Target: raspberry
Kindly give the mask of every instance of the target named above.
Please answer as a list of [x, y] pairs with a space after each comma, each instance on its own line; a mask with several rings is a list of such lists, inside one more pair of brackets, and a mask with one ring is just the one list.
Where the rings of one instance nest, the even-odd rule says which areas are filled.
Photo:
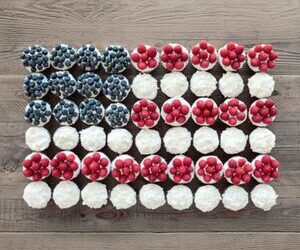
[[199, 180], [207, 184], [212, 184], [217, 182], [221, 179], [222, 173], [223, 165], [219, 158], [216, 156], [204, 156], [199, 159], [196, 164], [196, 173]]

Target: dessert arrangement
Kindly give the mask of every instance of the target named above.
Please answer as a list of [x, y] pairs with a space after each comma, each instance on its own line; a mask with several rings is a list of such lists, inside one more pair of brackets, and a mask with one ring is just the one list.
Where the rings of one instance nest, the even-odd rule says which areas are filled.
[[[28, 206], [38, 209], [45, 208], [51, 199], [61, 209], [71, 208], [81, 200], [83, 205], [96, 209], [103, 207], [109, 202], [117, 209], [127, 209], [135, 205], [138, 197], [140, 202], [145, 208], [153, 210], [167, 204], [174, 209], [181, 211], [189, 208], [193, 205], [202, 212], [211, 212], [222, 202], [225, 209], [238, 211], [246, 207], [250, 199], [257, 208], [268, 211], [275, 205], [278, 195], [269, 183], [279, 178], [280, 162], [270, 154], [275, 145], [276, 135], [266, 127], [273, 123], [278, 112], [275, 103], [270, 97], [275, 87], [273, 76], [265, 72], [274, 68], [278, 54], [270, 44], [258, 44], [247, 50], [243, 45], [236, 42], [229, 42], [219, 49], [207, 41], [200, 41], [189, 49], [180, 44], [172, 43], [164, 45], [161, 50], [151, 45], [140, 44], [130, 52], [121, 45], [109, 45], [102, 51], [91, 44], [86, 44], [78, 49], [66, 44], [58, 44], [50, 51], [39, 45], [33, 45], [23, 50], [21, 57], [23, 64], [30, 73], [25, 79], [23, 85], [25, 95], [31, 99], [25, 108], [24, 119], [32, 125], [25, 133], [25, 143], [32, 152], [24, 158], [22, 165], [23, 175], [31, 181], [24, 189], [23, 197]], [[250, 95], [255, 100], [248, 106], [238, 97], [246, 87], [241, 76], [238, 72], [246, 63], [255, 74], [248, 79], [247, 85]], [[225, 72], [219, 80], [209, 72], [218, 62]], [[139, 72], [131, 82], [121, 73], [132, 66]], [[167, 72], [159, 81], [150, 74], [161, 64]], [[60, 126], [52, 135], [44, 126], [53, 118]], [[256, 156], [251, 160], [241, 155], [248, 142]], [[196, 70], [189, 81], [183, 72], [189, 61]], [[247, 121], [256, 127], [248, 136], [239, 126]], [[48, 157], [44, 151], [50, 147], [52, 140], [55, 147], [61, 150], [53, 157]], [[61, 181], [52, 190], [44, 179], [51, 175]], [[143, 185], [138, 192], [130, 186], [138, 177], [149, 183]], [[60, 99], [53, 107], [42, 98], [51, 93]], [[75, 181], [79, 175], [84, 176], [89, 182], [81, 191]], [[76, 78], [68, 71], [77, 64], [85, 72]], [[217, 88], [225, 99], [220, 104], [210, 97]], [[197, 98], [193, 103], [189, 103], [183, 96], [189, 88]], [[135, 156], [127, 153], [134, 145], [143, 157], [142, 161], [137, 161]], [[224, 178], [229, 185], [222, 194], [215, 185]], [[119, 184], [110, 189], [102, 182], [110, 176]], [[138, 100], [130, 107], [122, 102], [132, 93]], [[220, 147], [229, 158], [224, 163], [214, 151]], [[79, 145], [88, 153], [80, 159], [73, 151]], [[78, 104], [69, 98], [76, 91], [85, 99]], [[160, 90], [167, 98], [160, 107], [155, 100]], [[185, 126], [190, 118], [198, 128], [193, 134]], [[196, 178], [199, 186], [194, 194], [187, 184]], [[249, 194], [245, 188], [252, 179], [259, 183]], [[112, 159], [100, 150], [105, 147], [119, 155]], [[214, 126], [220, 120], [226, 127], [219, 135]], [[131, 122], [139, 131], [135, 136], [125, 127]], [[165, 123], [168, 127], [164, 135], [160, 134], [158, 121]], [[189, 147], [193, 147], [203, 156], [196, 158], [189, 154]], [[167, 162], [165, 156], [158, 153], [162, 147], [173, 157]], [[56, 70], [48, 78], [42, 72], [51, 66]], [[103, 80], [95, 71], [103, 69], [108, 76]], [[78, 131], [73, 125], [79, 122], [88, 126]], [[164, 183], [170, 180], [174, 185], [168, 190], [164, 189]], [[111, 130], [106, 134], [101, 125], [105, 121]], [[107, 98], [111, 104], [105, 107], [100, 98]]]

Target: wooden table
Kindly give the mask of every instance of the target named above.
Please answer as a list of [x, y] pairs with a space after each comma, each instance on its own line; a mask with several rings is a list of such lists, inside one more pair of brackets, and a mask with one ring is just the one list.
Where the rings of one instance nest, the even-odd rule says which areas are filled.
[[[0, 0], [0, 87], [0, 241], [0, 249], [54, 249], [58, 247], [65, 250], [70, 249], [235, 249], [299, 249], [300, 241], [300, 168], [299, 134], [300, 116], [300, 0], [281, 1], [243, 1], [239, 0], [223, 1], [167, 1], [137, 1], [131, 0], [91, 1], [67, 1]], [[24, 121], [22, 114], [27, 101], [23, 93], [22, 84], [23, 79], [28, 72], [22, 66], [18, 56], [23, 47], [36, 43], [41, 44], [50, 49], [55, 43], [62, 42], [79, 47], [84, 43], [91, 42], [100, 48], [109, 43], [121, 43], [131, 49], [141, 42], [146, 42], [161, 47], [164, 43], [175, 41], [190, 47], [201, 39], [206, 39], [220, 47], [229, 40], [241, 42], [249, 48], [252, 44], [265, 42], [272, 43], [280, 53], [277, 69], [271, 72], [276, 79], [276, 89], [273, 97], [280, 112], [275, 122], [270, 128], [277, 136], [277, 145], [271, 154], [281, 160], [281, 178], [272, 184], [280, 196], [277, 206], [267, 213], [257, 209], [251, 204], [244, 210], [237, 213], [226, 211], [221, 205], [213, 212], [204, 215], [194, 207], [183, 212], [178, 212], [166, 206], [152, 212], [143, 208], [140, 204], [129, 210], [117, 211], [110, 204], [102, 209], [92, 210], [80, 205], [66, 210], [60, 210], [51, 202], [47, 208], [42, 210], [35, 210], [28, 208], [21, 198], [24, 186], [29, 182], [21, 175], [20, 162], [29, 151], [24, 142], [24, 133], [28, 126]], [[241, 72], [245, 81], [252, 74], [246, 66]], [[154, 74], [159, 80], [165, 72], [161, 67]], [[250, 103], [247, 89], [240, 98]], [[218, 67], [213, 72], [219, 79], [223, 71]], [[190, 66], [185, 72], [189, 79], [194, 71]], [[220, 103], [223, 99], [218, 91], [213, 97]], [[190, 187], [195, 191], [200, 182], [194, 180]], [[185, 96], [191, 102], [197, 98], [188, 92]], [[130, 69], [127, 74], [131, 80], [136, 71]], [[253, 128], [249, 123], [243, 126], [248, 133]], [[141, 179], [133, 185], [137, 189], [144, 183]], [[222, 182], [218, 186], [222, 192], [228, 184]], [[191, 155], [195, 158], [200, 156], [191, 148]], [[110, 179], [105, 182], [110, 186], [117, 183]], [[78, 182], [81, 187], [87, 182], [79, 178]], [[48, 182], [53, 188], [55, 180], [49, 178]], [[248, 145], [245, 155], [252, 157]], [[58, 102], [54, 97], [48, 97], [51, 103]], [[135, 134], [138, 130], [131, 125], [128, 126]], [[161, 103], [167, 97], [159, 97], [157, 101]], [[219, 149], [218, 152], [224, 160], [226, 156]], [[254, 182], [247, 186], [248, 191], [254, 186]], [[189, 125], [192, 131], [196, 130], [196, 125]], [[85, 154], [82, 150], [77, 149], [81, 157]], [[131, 103], [136, 99], [132, 96], [127, 102]], [[58, 126], [53, 122], [46, 128]], [[172, 185], [167, 182], [166, 190]], [[104, 97], [99, 97], [107, 105]], [[162, 126], [162, 132], [167, 128]], [[52, 156], [52, 151], [46, 151]], [[137, 151], [133, 148], [132, 153]]]

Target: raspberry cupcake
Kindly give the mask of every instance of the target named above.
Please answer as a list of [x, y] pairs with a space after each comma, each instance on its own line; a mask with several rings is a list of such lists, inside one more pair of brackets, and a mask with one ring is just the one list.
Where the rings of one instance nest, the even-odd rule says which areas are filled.
[[224, 176], [229, 183], [236, 185], [240, 185], [251, 182], [250, 181], [253, 170], [253, 168], [249, 161], [245, 158], [240, 156], [236, 156], [231, 158], [224, 164]]
[[253, 178], [257, 181], [261, 183], [268, 183], [274, 179], [277, 179], [279, 176], [279, 172], [280, 162], [275, 158], [269, 155], [259, 155], [252, 161], [252, 165], [254, 169], [253, 174]]
[[31, 73], [24, 79], [23, 86], [24, 91], [26, 96], [27, 96], [34, 99], [40, 99], [42, 98], [48, 93], [49, 89], [49, 83], [47, 77], [41, 73]]
[[191, 115], [191, 108], [189, 104], [185, 99], [181, 98], [171, 98], [166, 101], [162, 106], [162, 108], [161, 115], [164, 120], [166, 124], [168, 124], [172, 126], [181, 126], [187, 122]]
[[80, 69], [82, 70], [89, 71], [93, 71], [97, 69], [100, 65], [101, 58], [101, 54], [96, 47], [90, 44], [86, 44], [79, 48], [76, 53], [77, 63]]
[[148, 45], [144, 44], [139, 44], [133, 51], [131, 54], [131, 62], [135, 69], [139, 71], [144, 73], [148, 73], [154, 70], [159, 65], [160, 57], [159, 53], [155, 47], [153, 46]]
[[78, 77], [77, 79], [76, 88], [79, 94], [86, 98], [95, 98], [100, 92], [102, 88], [102, 81], [99, 75], [95, 73], [91, 72], [86, 72]]
[[272, 45], [270, 44], [257, 44], [250, 49], [247, 54], [247, 61], [249, 68], [255, 72], [265, 72], [271, 69], [275, 68], [276, 64], [275, 62], [278, 57], [278, 52], [274, 51]]
[[246, 52], [244, 46], [240, 44], [232, 42], [229, 42], [221, 48], [219, 49], [218, 54], [219, 62], [222, 68], [226, 71], [236, 71], [242, 68], [244, 64], [246, 61]]
[[23, 175], [29, 179], [33, 181], [39, 181], [49, 176], [51, 172], [50, 159], [44, 154], [35, 152], [26, 156], [23, 162]]
[[168, 166], [166, 161], [161, 156], [157, 155], [152, 155], [145, 157], [141, 163], [141, 174], [145, 180], [152, 183], [157, 182], [163, 182], [167, 180], [167, 170]]
[[92, 181], [97, 181], [105, 179], [109, 174], [110, 172], [110, 160], [104, 153], [100, 152], [93, 152], [89, 153], [83, 158], [81, 166], [81, 172], [84, 176]]
[[197, 44], [193, 46], [189, 54], [191, 62], [194, 67], [199, 70], [209, 70], [213, 68], [217, 62], [218, 55], [217, 52], [216, 47], [204, 40], [202, 40]]
[[21, 58], [24, 67], [26, 67], [28, 71], [33, 72], [40, 72], [50, 67], [49, 57], [49, 53], [47, 49], [39, 45], [33, 45], [29, 47], [28, 47], [23, 50], [20, 58]]
[[53, 114], [57, 122], [61, 125], [73, 125], [78, 120], [79, 114], [79, 110], [77, 105], [72, 101], [65, 99], [64, 99], [57, 103], [53, 110]]
[[129, 120], [130, 116], [128, 108], [123, 104], [119, 103], [112, 103], [106, 108], [105, 115], [105, 120], [111, 128], [118, 128], [126, 126]]
[[219, 158], [216, 156], [211, 155], [207, 156], [204, 156], [199, 159], [196, 164], [195, 168], [195, 172], [197, 177], [202, 183], [209, 184], [213, 184], [221, 180], [221, 179], [223, 175], [223, 164]]
[[128, 183], [133, 181], [137, 178], [140, 173], [140, 166], [131, 155], [123, 154], [123, 155], [117, 156], [113, 161], [111, 165], [112, 172], [112, 176], [119, 182], [123, 184], [124, 183]]
[[52, 171], [52, 175], [57, 178], [65, 180], [71, 180], [75, 178], [79, 175], [80, 171], [81, 162], [77, 155], [74, 153], [70, 151], [62, 151], [58, 153], [57, 153], [51, 161]]
[[76, 89], [76, 81], [74, 77], [67, 71], [57, 71], [59, 72], [54, 72], [50, 75], [49, 82], [50, 91], [55, 95], [62, 99], [68, 97], [74, 93]]
[[249, 118], [253, 125], [261, 127], [263, 127], [271, 125], [275, 119], [278, 112], [277, 108], [275, 107], [274, 102], [272, 99], [259, 99], [251, 104], [249, 111]]
[[43, 126], [49, 122], [51, 118], [51, 109], [50, 104], [42, 100], [35, 100], [33, 101], [32, 101], [26, 105], [24, 115], [24, 119], [29, 123], [30, 123], [35, 126]]
[[131, 112], [131, 118], [133, 122], [137, 127], [142, 128], [152, 128], [157, 125], [158, 122], [160, 117], [160, 111], [156, 103], [152, 101], [144, 99], [137, 101], [133, 106]]
[[195, 123], [202, 126], [209, 126], [213, 125], [216, 121], [218, 117], [219, 110], [217, 104], [212, 99], [208, 98], [199, 98], [193, 103], [192, 108], [192, 118]]
[[246, 104], [242, 101], [236, 98], [229, 98], [231, 99], [227, 99], [219, 106], [220, 119], [222, 122], [230, 126], [237, 126], [241, 124], [246, 120], [247, 116], [247, 108]]
[[58, 70], [67, 70], [73, 67], [76, 63], [76, 49], [69, 45], [63, 44], [57, 44], [51, 51], [50, 62], [53, 67]]
[[168, 165], [168, 175], [171, 180], [177, 184], [188, 183], [193, 179], [194, 175], [194, 164], [191, 158], [187, 156], [183, 155], [178, 155], [174, 157], [173, 157], [169, 164]]
[[181, 71], [187, 66], [189, 57], [188, 55], [188, 51], [185, 47], [180, 44], [172, 43], [170, 43], [163, 46], [162, 51], [160, 57], [162, 64], [167, 70], [172, 71]]

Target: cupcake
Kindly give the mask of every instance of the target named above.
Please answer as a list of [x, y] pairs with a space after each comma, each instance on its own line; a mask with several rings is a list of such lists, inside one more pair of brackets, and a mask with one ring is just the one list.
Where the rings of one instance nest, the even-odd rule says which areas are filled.
[[114, 102], [120, 102], [124, 100], [128, 95], [131, 89], [128, 79], [124, 76], [120, 74], [116, 74], [114, 75], [110, 75], [106, 80], [103, 85], [102, 91], [105, 96], [110, 100]]
[[225, 98], [229, 97], [230, 98], [236, 97], [240, 95], [243, 91], [244, 87], [244, 83], [242, 78], [240, 74], [238, 73], [231, 72], [227, 72], [223, 74], [219, 81], [219, 87], [220, 91]]
[[76, 86], [77, 90], [83, 97], [88, 98], [95, 98], [100, 92], [102, 88], [102, 81], [99, 75], [95, 73], [91, 72], [86, 72], [78, 77]]
[[79, 175], [80, 171], [81, 162], [78, 156], [74, 153], [70, 151], [61, 151], [55, 155], [51, 161], [52, 171], [52, 175], [57, 178], [65, 180], [71, 180], [75, 178]]
[[39, 152], [43, 151], [49, 147], [51, 141], [51, 137], [49, 131], [43, 127], [31, 127], [27, 129], [25, 133], [25, 141], [26, 145], [30, 148], [30, 150]]
[[60, 181], [56, 186], [53, 191], [53, 199], [55, 203], [60, 209], [64, 209], [69, 208], [74, 206], [79, 202], [80, 198], [80, 191], [77, 185], [73, 182], [68, 180], [69, 181]]
[[163, 182], [167, 180], [167, 170], [168, 166], [166, 161], [161, 156], [157, 155], [151, 155], [144, 158], [141, 163], [141, 174], [143, 178], [149, 182], [153, 183], [158, 182]]
[[139, 192], [139, 198], [142, 205], [148, 209], [154, 210], [164, 205], [166, 202], [165, 196], [163, 188], [156, 184], [145, 184], [147, 185], [143, 185]]
[[219, 191], [215, 186], [211, 185], [207, 185], [199, 187], [195, 193], [194, 198], [195, 205], [200, 211], [205, 212], [209, 212], [215, 209], [219, 204], [222, 199], [222, 198]]
[[48, 93], [49, 89], [49, 84], [48, 80], [46, 76], [40, 73], [31, 73], [24, 79], [23, 86], [24, 91], [26, 96], [27, 96], [34, 99], [40, 99], [42, 98]]
[[198, 179], [203, 183], [208, 184], [212, 184], [216, 183], [220, 181], [223, 175], [223, 164], [220, 159], [216, 156], [212, 155], [207, 155], [209, 156], [204, 156], [200, 158], [197, 162], [195, 166], [195, 172]]
[[41, 209], [46, 207], [51, 198], [52, 194], [51, 189], [48, 185], [48, 184], [43, 181], [35, 181], [37, 182], [32, 182], [28, 183], [24, 189], [23, 196], [23, 198], [27, 205], [32, 208], [37, 209]]
[[113, 161], [111, 165], [112, 175], [118, 182], [123, 183], [128, 183], [133, 181], [137, 178], [140, 173], [140, 165], [136, 162], [132, 156], [126, 154], [122, 154], [124, 155], [117, 156]]
[[188, 89], [189, 84], [187, 78], [183, 73], [179, 72], [172, 72], [164, 75], [162, 79], [160, 81], [160, 87], [162, 92], [169, 97], [179, 97], [183, 95]]
[[255, 187], [252, 191], [251, 190], [250, 196], [253, 203], [256, 207], [261, 209], [265, 211], [267, 211], [271, 210], [273, 206], [277, 204], [277, 200], [278, 196], [272, 186], [265, 184], [260, 184], [256, 186]]
[[135, 97], [139, 99], [145, 99], [152, 100], [156, 98], [158, 90], [158, 84], [156, 79], [149, 74], [143, 73], [145, 74], [139, 73], [141, 74], [136, 75], [133, 80], [131, 85], [132, 91]]
[[81, 194], [82, 201], [82, 205], [88, 206], [89, 208], [96, 209], [102, 208], [103, 206], [107, 204], [108, 198], [108, 192], [105, 184], [100, 183], [96, 182], [90, 182], [82, 189]]
[[168, 175], [171, 180], [177, 184], [190, 183], [194, 176], [194, 164], [191, 158], [187, 156], [183, 155], [178, 155], [174, 157], [173, 157], [169, 164], [168, 165]]
[[158, 64], [159, 66], [160, 57], [159, 53], [155, 47], [153, 46], [148, 45], [144, 44], [139, 44], [133, 51], [131, 54], [131, 62], [135, 69], [136, 69], [141, 72], [146, 73], [150, 72], [157, 68]]
[[235, 211], [235, 212], [243, 209], [246, 207], [249, 201], [248, 194], [243, 188], [239, 186], [233, 185], [234, 186], [229, 186], [222, 195], [222, 201], [225, 208], [229, 210]]
[[158, 152], [160, 150], [161, 146], [161, 138], [159, 132], [155, 130], [149, 129], [144, 129], [146, 130], [142, 130], [136, 135], [135, 140], [135, 144], [138, 150], [141, 155], [153, 154]]
[[175, 43], [170, 43], [163, 46], [162, 51], [160, 57], [162, 64], [168, 71], [181, 71], [187, 66], [189, 58], [188, 53], [188, 51], [183, 45]]
[[49, 83], [50, 91], [55, 95], [62, 99], [68, 97], [74, 93], [76, 89], [76, 81], [74, 77], [67, 71], [59, 71], [57, 72], [53, 72], [50, 76]]
[[122, 72], [127, 69], [130, 65], [130, 56], [128, 50], [124, 47], [120, 45], [108, 45], [110, 46], [106, 47], [101, 58], [101, 62], [104, 69], [106, 73], [111, 74], [117, 74]]
[[103, 128], [102, 127], [94, 126], [88, 126], [90, 127], [81, 130], [80, 133], [80, 137], [81, 145], [85, 150], [90, 151], [96, 151], [100, 150], [105, 146], [106, 142], [106, 134]]
[[29, 179], [33, 181], [39, 181], [49, 176], [51, 172], [50, 159], [44, 154], [35, 152], [26, 156], [23, 162], [23, 175]]
[[161, 115], [164, 120], [166, 124], [173, 126], [181, 126], [187, 122], [191, 115], [191, 108], [189, 104], [185, 99], [181, 98], [171, 98], [164, 102], [162, 106]]
[[218, 55], [215, 46], [211, 44], [204, 40], [203, 40], [198, 43], [199, 44], [194, 45], [190, 51], [190, 54], [189, 54], [192, 65], [198, 70], [209, 70], [213, 68], [216, 64]]
[[50, 61], [51, 64], [55, 69], [60, 70], [67, 70], [73, 67], [76, 63], [76, 49], [69, 45], [63, 44], [58, 44], [51, 50]]
[[245, 135], [243, 131], [239, 129], [232, 127], [231, 128], [227, 128], [223, 131], [222, 131], [220, 139], [221, 143], [220, 144], [225, 153], [230, 154], [236, 154], [241, 152], [245, 149], [248, 137], [249, 136]]
[[60, 127], [54, 132], [53, 137], [53, 141], [56, 147], [57, 147], [63, 150], [71, 150], [75, 148], [78, 144], [79, 140], [79, 134], [76, 129], [76, 128], [68, 126], [64, 126]]
[[97, 181], [105, 179], [109, 174], [110, 172], [110, 159], [104, 153], [100, 152], [93, 152], [89, 153], [83, 158], [81, 166], [81, 172], [84, 176], [92, 181]]
[[193, 140], [193, 145], [197, 151], [203, 154], [207, 154], [212, 152], [216, 150], [218, 148], [219, 144], [219, 139], [217, 131], [209, 127], [201, 127], [194, 133]]
[[254, 169], [253, 174], [253, 178], [257, 181], [261, 183], [265, 183], [266, 184], [273, 180], [278, 178], [279, 176], [279, 172], [280, 162], [275, 158], [269, 155], [266, 155], [262, 154], [253, 159], [252, 164], [252, 165]]
[[257, 73], [248, 79], [248, 86], [251, 97], [263, 98], [270, 97], [274, 91], [275, 83], [273, 76], [270, 75], [262, 72], [263, 73]]
[[253, 130], [249, 136], [249, 141], [250, 147], [252, 151], [257, 153], [266, 154], [270, 153], [275, 146], [276, 137], [274, 133], [266, 128], [257, 128]]
[[247, 54], [247, 61], [249, 68], [255, 72], [265, 72], [271, 69], [275, 68], [276, 64], [275, 61], [278, 57], [278, 52], [274, 51], [272, 45], [270, 44], [257, 44], [250, 49]]
[[96, 125], [100, 123], [104, 117], [105, 110], [101, 102], [93, 98], [88, 98], [90, 99], [86, 99], [80, 103], [79, 108], [79, 115], [82, 122], [88, 125]]
[[53, 110], [53, 114], [57, 122], [61, 125], [73, 125], [78, 120], [79, 114], [78, 106], [72, 101], [65, 99], [63, 99], [57, 103]]
[[184, 185], [174, 185], [167, 193], [167, 201], [168, 203], [172, 208], [180, 211], [183, 210], [190, 208], [193, 202], [193, 194], [190, 188]]
[[24, 118], [28, 123], [30, 123], [35, 126], [43, 126], [49, 122], [51, 118], [51, 109], [50, 105], [46, 102], [41, 100], [34, 100], [32, 101], [26, 105], [25, 109]]
[[275, 107], [274, 102], [272, 99], [259, 99], [252, 103], [249, 110], [249, 118], [253, 125], [260, 127], [265, 127], [271, 125], [275, 119], [278, 112], [277, 108]]
[[253, 168], [246, 158], [240, 156], [236, 156], [231, 158], [224, 164], [224, 176], [229, 183], [236, 185], [241, 185], [250, 182], [252, 173], [253, 172]]
[[131, 133], [127, 130], [122, 128], [118, 128], [116, 129], [112, 129], [107, 136], [107, 144], [110, 150], [119, 154], [122, 154], [128, 151], [129, 151], [132, 146], [133, 142], [133, 137]]
[[227, 71], [236, 71], [242, 68], [244, 64], [246, 61], [246, 52], [244, 46], [240, 44], [233, 42], [229, 42], [221, 48], [219, 49], [218, 53], [219, 63], [224, 70]]
[[134, 104], [131, 111], [131, 119], [134, 124], [135, 125], [139, 128], [152, 128], [157, 125], [160, 117], [160, 111], [158, 107], [155, 102], [149, 100], [143, 99], [141, 99]]
[[224, 123], [229, 126], [237, 126], [243, 123], [247, 118], [247, 108], [246, 104], [242, 101], [236, 98], [228, 98], [230, 99], [226, 99], [222, 104], [221, 103], [219, 108], [220, 120]]
[[76, 53], [77, 63], [80, 69], [83, 70], [88, 71], [92, 71], [96, 70], [100, 66], [101, 58], [101, 54], [96, 47], [90, 44], [86, 44], [79, 48]]
[[113, 103], [115, 104], [111, 104], [106, 108], [105, 115], [105, 120], [111, 128], [118, 128], [126, 126], [130, 118], [129, 110], [128, 109], [124, 104], [118, 103]]
[[117, 184], [112, 190], [110, 196], [110, 200], [113, 206], [118, 210], [123, 209], [127, 209], [135, 205], [137, 201], [136, 194], [135, 190], [127, 184]]
[[33, 45], [29, 47], [28, 47], [23, 50], [21, 55], [20, 57], [22, 61], [24, 67], [26, 67], [28, 71], [33, 72], [40, 72], [50, 67], [49, 57], [49, 53], [48, 50], [43, 47], [39, 45]]
[[196, 96], [201, 97], [208, 97], [216, 90], [217, 86], [217, 81], [215, 77], [210, 73], [205, 71], [196, 71], [192, 76], [190, 80], [190, 88], [191, 90]]
[[174, 127], [169, 129], [168, 129], [166, 133], [163, 138], [163, 140], [166, 151], [172, 154], [182, 154], [188, 151], [189, 148], [191, 144], [192, 139], [190, 131], [189, 131], [184, 127]]
[[216, 121], [218, 117], [219, 110], [217, 104], [215, 103], [213, 99], [207, 98], [199, 98], [193, 103], [192, 108], [192, 118], [195, 123], [202, 126], [209, 126], [213, 125]]

